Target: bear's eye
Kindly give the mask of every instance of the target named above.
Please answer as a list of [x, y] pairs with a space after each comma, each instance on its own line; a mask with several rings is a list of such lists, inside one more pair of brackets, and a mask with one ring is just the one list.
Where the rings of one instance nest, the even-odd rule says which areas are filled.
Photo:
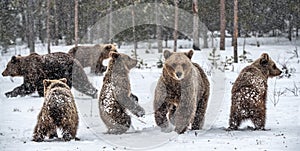
[[176, 67], [176, 63], [172, 63], [171, 65], [174, 69]]
[[275, 64], [271, 67], [274, 69], [276, 69], [277, 68]]
[[183, 63], [182, 66], [182, 68], [186, 68], [187, 64]]

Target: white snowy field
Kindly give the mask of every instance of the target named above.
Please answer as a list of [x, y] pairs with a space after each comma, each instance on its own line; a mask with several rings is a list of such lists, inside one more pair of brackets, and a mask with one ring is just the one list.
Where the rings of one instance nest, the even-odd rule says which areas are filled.
[[[201, 65], [209, 77], [211, 88], [211, 93], [205, 121], [204, 129], [199, 131], [188, 131], [182, 135], [178, 135], [174, 132], [168, 133], [161, 132], [159, 128], [155, 125], [152, 105], [155, 87], [162, 70], [155, 67], [156, 62], [158, 61], [162, 54], [157, 53], [155, 49], [143, 48], [149, 44], [141, 45], [137, 52], [139, 58], [151, 68], [135, 69], [131, 70], [130, 77], [132, 89], [132, 93], [136, 94], [142, 107], [146, 109], [146, 116], [142, 118], [137, 118], [132, 115], [132, 128], [126, 134], [118, 135], [113, 135], [103, 134], [107, 131], [99, 116], [98, 109], [98, 101], [82, 94], [72, 89], [80, 115], [80, 122], [77, 137], [80, 137], [80, 141], [73, 140], [69, 142], [64, 142], [58, 139], [52, 140], [45, 139], [45, 142], [31, 142], [34, 127], [36, 123], [38, 114], [43, 102], [43, 98], [38, 97], [37, 93], [24, 97], [8, 98], [3, 94], [22, 84], [22, 78], [13, 78], [0, 76], [0, 150], [84, 150], [130, 150], [134, 149], [145, 150], [247, 150], [299, 150], [300, 144], [300, 58], [293, 57], [293, 51], [297, 49], [300, 54], [300, 41], [291, 43], [283, 38], [262, 38], [258, 39], [248, 38], [245, 50], [251, 54], [247, 54], [247, 58], [255, 60], [264, 52], [267, 52], [280, 68], [285, 64], [291, 73], [290, 77], [277, 78], [269, 79], [269, 85], [267, 107], [267, 112], [266, 131], [253, 131], [247, 128], [247, 126], [253, 126], [251, 122], [246, 121], [238, 131], [224, 131], [228, 126], [230, 107], [231, 88], [241, 69], [250, 63], [241, 63], [230, 65], [228, 70], [224, 72], [216, 69], [212, 69], [211, 62], [207, 59], [212, 48], [205, 49], [195, 52], [192, 60]], [[28, 49], [23, 46], [18, 46], [12, 49], [7, 53], [0, 57], [0, 73], [4, 70], [12, 55], [19, 54], [24, 55], [28, 55]], [[224, 61], [226, 57], [232, 56], [233, 52], [233, 48], [229, 46], [230, 41], [228, 38], [226, 50], [219, 52], [221, 56], [220, 61]], [[90, 80], [100, 91], [102, 84], [102, 80], [103, 76], [97, 76], [88, 74]], [[132, 45], [123, 46], [117, 51], [132, 55]], [[185, 48], [178, 51], [187, 51], [191, 45], [191, 41], [179, 41], [179, 45]], [[73, 46], [59, 46], [51, 48], [55, 51], [61, 51], [66, 52]], [[38, 53], [43, 54], [47, 52], [46, 46], [37, 45], [36, 49]], [[242, 54], [242, 45], [243, 39], [239, 39], [240, 44], [239, 49], [239, 54]], [[260, 43], [260, 47], [253, 46], [257, 39]], [[173, 43], [169, 41], [169, 47]], [[85, 71], [89, 72], [88, 67]], [[145, 53], [146, 50], [151, 53]]]

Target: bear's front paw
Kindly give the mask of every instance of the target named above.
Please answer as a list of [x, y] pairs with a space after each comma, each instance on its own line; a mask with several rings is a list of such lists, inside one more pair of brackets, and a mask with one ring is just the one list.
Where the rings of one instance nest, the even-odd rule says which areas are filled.
[[35, 137], [31, 140], [37, 142], [42, 142], [44, 139], [43, 138], [38, 136], [33, 136]]
[[186, 126], [182, 127], [184, 126], [176, 126], [175, 130], [178, 134], [182, 134], [186, 131], [187, 127]]
[[138, 109], [140, 110], [136, 110], [138, 111], [134, 113], [137, 117], [143, 117], [145, 114], [145, 110], [142, 108]]
[[17, 94], [16, 94], [12, 92], [9, 92], [5, 93], [5, 94], [7, 98], [13, 97], [17, 97]]

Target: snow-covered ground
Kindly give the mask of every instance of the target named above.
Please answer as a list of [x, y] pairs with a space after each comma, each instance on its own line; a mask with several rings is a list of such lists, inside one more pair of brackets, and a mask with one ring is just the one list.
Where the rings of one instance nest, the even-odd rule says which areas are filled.
[[[259, 57], [262, 52], [267, 52], [280, 68], [285, 63], [291, 73], [291, 77], [275, 78], [269, 80], [269, 85], [267, 107], [267, 118], [266, 125], [267, 131], [253, 131], [246, 128], [253, 125], [250, 121], [246, 122], [242, 125], [241, 130], [235, 131], [225, 131], [224, 129], [228, 127], [228, 123], [230, 108], [230, 93], [232, 84], [238, 75], [240, 70], [249, 63], [241, 63], [230, 65], [228, 70], [224, 72], [212, 69], [211, 63], [208, 59], [212, 48], [205, 49], [195, 52], [192, 60], [201, 65], [208, 75], [211, 85], [211, 94], [205, 122], [204, 130], [198, 131], [188, 131], [182, 135], [178, 135], [174, 132], [168, 133], [164, 133], [155, 125], [152, 105], [155, 87], [162, 70], [155, 67], [156, 62], [160, 59], [161, 54], [157, 53], [155, 49], [149, 49], [145, 47], [149, 44], [142, 44], [138, 51], [138, 57], [151, 68], [133, 69], [130, 73], [132, 92], [139, 97], [139, 102], [146, 111], [146, 115], [143, 119], [132, 116], [133, 125], [130, 131], [125, 134], [119, 135], [113, 135], [103, 134], [107, 131], [99, 116], [98, 109], [98, 101], [82, 94], [72, 88], [80, 115], [80, 122], [77, 136], [82, 140], [78, 141], [73, 140], [69, 142], [65, 142], [58, 140], [48, 140], [39, 143], [31, 141], [32, 137], [33, 129], [36, 123], [37, 116], [43, 103], [43, 98], [38, 97], [37, 93], [24, 97], [10, 98], [6, 98], [4, 93], [11, 90], [22, 83], [22, 78], [0, 77], [0, 150], [99, 150], [127, 150], [131, 149], [154, 150], [266, 150], [299, 150], [300, 146], [300, 96], [300, 58], [293, 57], [292, 51], [298, 49], [298, 54], [300, 51], [300, 41], [291, 43], [282, 38], [249, 38], [247, 40], [246, 51], [251, 53], [246, 57], [254, 60]], [[2, 72], [13, 54], [27, 55], [29, 50], [22, 46], [18, 46], [7, 53], [0, 57], [0, 71]], [[226, 56], [230, 58], [233, 53], [233, 49], [230, 45], [230, 38], [227, 43], [226, 51], [219, 52], [221, 55], [220, 61], [224, 61]], [[99, 89], [101, 89], [103, 76], [96, 76], [88, 74], [91, 82]], [[179, 41], [179, 46], [184, 47], [179, 51], [187, 51], [191, 45], [191, 41]], [[131, 55], [132, 45], [122, 46], [118, 51]], [[54, 51], [67, 51], [73, 46], [58, 46], [53, 48]], [[36, 49], [38, 53], [43, 54], [47, 52], [46, 46], [37, 45]], [[242, 54], [242, 47], [243, 39], [240, 39], [239, 54]], [[255, 46], [257, 39], [260, 43], [260, 47]], [[170, 41], [168, 46], [172, 46], [172, 41]], [[145, 53], [147, 49], [151, 53]]]

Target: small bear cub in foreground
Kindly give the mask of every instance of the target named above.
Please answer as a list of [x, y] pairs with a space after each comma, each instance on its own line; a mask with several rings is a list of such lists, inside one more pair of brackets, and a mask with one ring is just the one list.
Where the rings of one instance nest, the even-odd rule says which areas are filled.
[[138, 98], [131, 93], [131, 89], [129, 77], [129, 71], [136, 66], [137, 60], [131, 58], [127, 55], [120, 53], [114, 52], [110, 52], [110, 58], [111, 58], [109, 62], [108, 67], [103, 80], [103, 84], [100, 95], [99, 100], [99, 109], [101, 118], [108, 129], [107, 134], [121, 134], [126, 132], [130, 128], [131, 122], [131, 118], [126, 112], [127, 108], [131, 112], [138, 117], [141, 117], [145, 115], [145, 111], [138, 103]]
[[51, 140], [51, 138], [58, 137], [57, 133], [57, 129], [61, 129], [64, 142], [65, 141], [69, 141], [72, 139], [77, 139], [76, 136], [78, 125], [78, 114], [75, 102], [69, 86], [67, 84], [67, 78], [63, 78], [58, 80], [46, 80], [48, 79], [43, 80], [44, 88], [44, 97], [45, 95], [44, 103], [40, 112], [37, 119], [38, 120], [34, 130], [33, 141], [39, 142], [43, 141], [45, 136], [48, 136]]
[[272, 59], [271, 59], [267, 53], [263, 53], [257, 60], [250, 65], [244, 68], [240, 73], [233, 86], [231, 91], [232, 95], [231, 99], [232, 99], [230, 116], [229, 123], [229, 128], [226, 130], [237, 130], [240, 125], [242, 121], [249, 119], [252, 121], [255, 127], [255, 130], [265, 130], [266, 113], [266, 109], [267, 91], [268, 87], [267, 82], [268, 78], [273, 78], [271, 77], [279, 76], [282, 72], [276, 65]]

